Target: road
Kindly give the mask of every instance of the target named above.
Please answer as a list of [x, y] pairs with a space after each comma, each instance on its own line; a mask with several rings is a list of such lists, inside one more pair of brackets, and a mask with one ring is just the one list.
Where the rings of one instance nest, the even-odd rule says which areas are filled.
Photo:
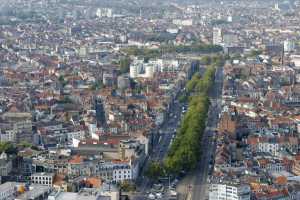
[[[175, 134], [177, 128], [181, 119], [182, 111], [184, 104], [180, 103], [176, 100], [173, 104], [168, 117], [164, 123], [160, 128], [160, 133], [161, 131], [159, 142], [155, 146], [152, 153], [151, 153], [146, 161], [144, 166], [145, 166], [143, 170], [145, 170], [146, 166], [148, 166], [149, 162], [151, 161], [155, 161], [162, 162], [168, 151], [171, 141]], [[143, 200], [147, 199], [147, 197], [146, 193], [149, 192], [150, 188], [151, 188], [151, 184], [147, 177], [141, 176], [137, 182], [138, 187], [137, 190], [138, 191], [135, 195], [131, 197], [131, 199], [136, 200]], [[143, 172], [140, 173], [143, 174]]]
[[[223, 77], [223, 68], [219, 68], [216, 73], [215, 80], [214, 89], [210, 95], [212, 104], [209, 109], [209, 113], [207, 122], [207, 127], [204, 133], [202, 143], [202, 152], [206, 153], [201, 157], [201, 158], [196, 171], [186, 178], [189, 180], [185, 182], [186, 186], [191, 185], [193, 186], [190, 192], [190, 199], [196, 200], [200, 200], [205, 199], [206, 189], [206, 180], [207, 178], [210, 159], [212, 157], [212, 153], [215, 148], [211, 137], [214, 133], [214, 129], [216, 128], [218, 121], [218, 114], [221, 110], [220, 103], [220, 99], [222, 91]], [[182, 112], [182, 108], [184, 105], [178, 102], [175, 102], [165, 123], [160, 128], [161, 132], [159, 142], [155, 146], [152, 153], [151, 153], [144, 166], [148, 166], [149, 162], [154, 160], [161, 162], [164, 158], [167, 153], [170, 143], [175, 132], [181, 119]], [[137, 191], [139, 191], [132, 196], [131, 195], [131, 199], [136, 200], [147, 200], [147, 193], [151, 187], [149, 180], [145, 177], [141, 176], [137, 182], [138, 187]], [[181, 199], [186, 199], [186, 194], [180, 194]], [[187, 190], [185, 189], [185, 193]]]
[[221, 98], [222, 94], [223, 76], [223, 68], [218, 68], [216, 72], [215, 81], [213, 89], [210, 95], [211, 99], [211, 104], [208, 115], [207, 124], [202, 140], [202, 151], [203, 153], [198, 164], [197, 170], [194, 173], [194, 178], [191, 183], [191, 189], [189, 199], [196, 200], [203, 200], [207, 199], [207, 194], [208, 190], [206, 182], [209, 170], [209, 164], [211, 159], [214, 155], [215, 149], [215, 144], [213, 140], [213, 136], [218, 123], [219, 118], [219, 114], [221, 111]]

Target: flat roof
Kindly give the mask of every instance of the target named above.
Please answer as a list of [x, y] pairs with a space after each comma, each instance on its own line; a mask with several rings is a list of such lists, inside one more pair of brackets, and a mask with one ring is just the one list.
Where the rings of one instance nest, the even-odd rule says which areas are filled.
[[54, 176], [54, 173], [48, 173], [42, 172], [40, 173], [35, 173], [30, 176]]
[[59, 192], [59, 194], [55, 194], [58, 196], [55, 196], [55, 200], [96, 200], [96, 196], [88, 194], [89, 193], [82, 193], [84, 194], [69, 192]]
[[25, 193], [22, 194], [15, 198], [15, 200], [23, 200], [34, 199], [48, 192], [51, 188], [47, 186], [39, 185], [31, 185], [30, 188], [30, 190], [25, 192]]
[[0, 185], [0, 191], [4, 191], [9, 189], [18, 185], [16, 182], [7, 182], [5, 183]]

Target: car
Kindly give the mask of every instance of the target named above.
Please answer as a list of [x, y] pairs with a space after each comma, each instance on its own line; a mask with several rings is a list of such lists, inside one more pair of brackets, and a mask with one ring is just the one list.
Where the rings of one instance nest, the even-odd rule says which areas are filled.
[[164, 190], [164, 186], [161, 184], [154, 184], [152, 190], [156, 192], [157, 193], [162, 193]]
[[174, 190], [170, 190], [170, 196], [173, 197], [177, 197], [177, 192]]
[[155, 196], [159, 199], [163, 198], [162, 197], [162, 193], [156, 193]]
[[170, 187], [171, 189], [175, 189], [177, 184], [176, 183], [172, 183]]
[[150, 193], [148, 196], [148, 198], [152, 200], [156, 199], [156, 196], [154, 194]]

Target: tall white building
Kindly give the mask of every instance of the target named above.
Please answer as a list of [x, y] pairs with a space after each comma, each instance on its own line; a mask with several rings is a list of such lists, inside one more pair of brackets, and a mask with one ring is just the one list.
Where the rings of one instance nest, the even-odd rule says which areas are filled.
[[233, 21], [233, 17], [232, 16], [228, 16], [227, 19], [228, 22], [232, 22]]
[[100, 18], [103, 17], [109, 17], [109, 18], [113, 16], [113, 12], [111, 8], [98, 8], [96, 12], [96, 16]]
[[138, 76], [138, 65], [130, 65], [130, 77], [133, 78], [137, 78]]
[[248, 185], [239, 185], [229, 184], [225, 184], [219, 183], [221, 184], [212, 184], [210, 185], [209, 194], [209, 200], [250, 200], [250, 186]]
[[178, 60], [170, 59], [160, 59], [150, 60], [148, 61], [150, 62], [146, 63], [142, 60], [136, 59], [138, 60], [134, 60], [130, 67], [130, 78], [139, 78], [137, 77], [146, 78], [153, 78], [154, 74], [157, 72], [173, 72], [178, 70], [180, 66]]
[[221, 28], [215, 27], [213, 29], [213, 44], [216, 45], [220, 45], [223, 41], [223, 33]]
[[149, 64], [145, 66], [145, 72], [144, 77], [147, 78], [152, 78], [154, 74], [154, 66]]
[[284, 41], [284, 52], [289, 52], [294, 51], [295, 47], [295, 45], [294, 41], [288, 39]]

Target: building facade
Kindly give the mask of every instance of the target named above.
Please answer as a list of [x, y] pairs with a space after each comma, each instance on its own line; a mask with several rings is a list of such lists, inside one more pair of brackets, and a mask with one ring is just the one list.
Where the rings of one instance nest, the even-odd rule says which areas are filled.
[[224, 184], [212, 184], [210, 185], [209, 196], [209, 200], [250, 200], [251, 195], [250, 194], [250, 187], [247, 185], [242, 185]]

